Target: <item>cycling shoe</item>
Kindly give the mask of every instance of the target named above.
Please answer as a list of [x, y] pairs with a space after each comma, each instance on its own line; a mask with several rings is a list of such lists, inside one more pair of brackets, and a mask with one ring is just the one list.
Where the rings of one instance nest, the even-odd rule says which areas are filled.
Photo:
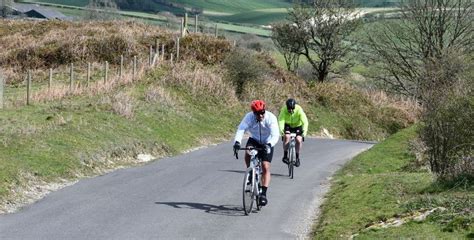
[[295, 167], [299, 167], [300, 165], [300, 160], [301, 159], [297, 158], [295, 164], [294, 163]]
[[263, 206], [267, 205], [268, 201], [266, 196], [262, 194], [262, 195], [259, 196], [259, 202], [261, 206]]

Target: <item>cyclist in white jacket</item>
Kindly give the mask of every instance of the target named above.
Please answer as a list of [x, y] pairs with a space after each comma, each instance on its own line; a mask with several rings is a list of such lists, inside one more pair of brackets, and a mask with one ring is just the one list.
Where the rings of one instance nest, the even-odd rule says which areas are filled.
[[[269, 186], [271, 177], [270, 170], [271, 162], [273, 157], [274, 147], [277, 143], [279, 138], [279, 128], [277, 119], [275, 115], [269, 111], [265, 111], [265, 102], [262, 100], [254, 100], [251, 104], [252, 111], [246, 114], [239, 125], [234, 140], [234, 150], [241, 147], [241, 141], [246, 131], [250, 133], [250, 137], [245, 147], [251, 146], [265, 149], [265, 151], [261, 151], [258, 153], [262, 160], [262, 192], [260, 198], [260, 203], [262, 206], [266, 205], [268, 201], [266, 195], [267, 190]], [[250, 162], [250, 156], [246, 151], [245, 156], [245, 163], [248, 168]]]

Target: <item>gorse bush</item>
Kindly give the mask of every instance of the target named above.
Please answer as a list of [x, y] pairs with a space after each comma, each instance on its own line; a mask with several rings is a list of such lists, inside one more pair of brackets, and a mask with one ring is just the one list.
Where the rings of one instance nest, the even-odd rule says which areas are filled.
[[224, 62], [227, 72], [228, 77], [235, 86], [235, 91], [238, 97], [242, 99], [246, 85], [251, 82], [262, 82], [267, 71], [267, 65], [262, 60], [258, 58], [254, 52], [249, 50], [243, 49], [236, 49], [230, 53], [227, 57]]
[[189, 35], [181, 40], [181, 45], [180, 54], [188, 58], [194, 59], [202, 63], [207, 64], [214, 64], [222, 62], [227, 54], [231, 51], [231, 44], [227, 41], [222, 39], [218, 39], [208, 36], [202, 35]]
[[45, 70], [49, 68], [58, 68], [65, 65], [92, 62], [102, 62], [107, 61], [111, 64], [119, 64], [121, 55], [129, 59], [133, 56], [146, 56], [148, 48], [158, 36], [164, 35], [171, 38], [171, 34], [158, 28], [147, 29], [146, 25], [132, 22], [126, 22], [64, 23], [60, 24], [53, 21], [48, 21], [43, 23], [14, 21], [2, 21], [0, 28], [14, 33], [0, 36], [0, 49], [6, 49], [0, 52], [0, 66], [18, 74], [10, 82], [20, 81], [19, 75], [27, 69], [35, 70]]
[[[54, 68], [72, 63], [102, 62], [107, 61], [111, 64], [119, 65], [121, 55], [130, 60], [133, 56], [148, 57], [150, 45], [156, 51], [156, 42], [161, 52], [161, 45], [164, 44], [165, 58], [169, 59], [171, 54], [176, 55], [176, 36], [171, 32], [155, 27], [136, 22], [126, 21], [98, 22], [60, 23], [52, 21], [38, 23], [32, 22], [10, 21], [1, 20], [0, 31], [6, 35], [0, 35], [0, 67], [17, 71], [24, 71], [28, 69], [41, 69]], [[180, 40], [180, 59], [193, 59], [205, 64], [214, 64], [222, 62], [227, 54], [231, 49], [231, 45], [228, 41], [199, 34], [197, 35], [190, 35]]]

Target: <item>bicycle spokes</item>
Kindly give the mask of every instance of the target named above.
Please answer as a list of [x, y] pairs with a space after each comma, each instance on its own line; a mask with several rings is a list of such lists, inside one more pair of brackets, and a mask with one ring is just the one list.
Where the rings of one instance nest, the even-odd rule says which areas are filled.
[[255, 181], [253, 176], [252, 171], [247, 171], [244, 178], [243, 185], [243, 204], [245, 215], [246, 215], [250, 214], [252, 210], [254, 197], [255, 191]]

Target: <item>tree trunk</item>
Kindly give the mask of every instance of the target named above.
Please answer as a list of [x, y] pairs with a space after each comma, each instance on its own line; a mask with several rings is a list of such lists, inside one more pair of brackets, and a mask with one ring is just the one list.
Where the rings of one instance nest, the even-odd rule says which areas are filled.
[[322, 71], [318, 71], [318, 82], [323, 83], [326, 78], [328, 74], [328, 72], [324, 70], [320, 70]]

